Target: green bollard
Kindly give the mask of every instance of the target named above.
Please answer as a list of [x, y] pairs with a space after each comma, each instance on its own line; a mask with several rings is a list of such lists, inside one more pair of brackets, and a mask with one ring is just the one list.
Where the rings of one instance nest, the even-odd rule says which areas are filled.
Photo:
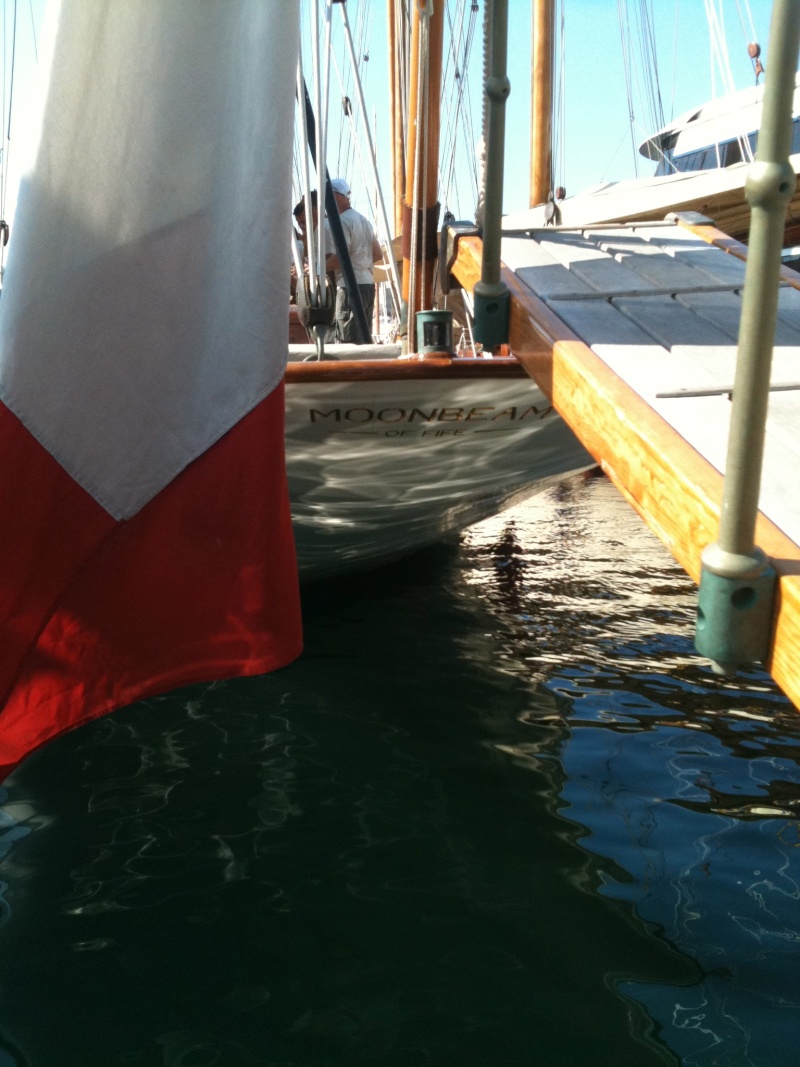
[[764, 662], [769, 652], [772, 610], [777, 576], [766, 555], [756, 548], [751, 556], [738, 555], [723, 552], [718, 545], [709, 545], [702, 555], [702, 574], [698, 600], [695, 645], [697, 652], [711, 661], [714, 672], [721, 674], [733, 673], [737, 667]]

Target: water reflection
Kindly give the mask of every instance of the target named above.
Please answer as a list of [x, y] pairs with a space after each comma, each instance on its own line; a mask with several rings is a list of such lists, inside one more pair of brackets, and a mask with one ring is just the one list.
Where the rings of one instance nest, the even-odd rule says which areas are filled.
[[792, 1060], [796, 1029], [793, 1016], [800, 1003], [800, 927], [796, 915], [800, 884], [800, 780], [797, 763], [800, 732], [797, 713], [764, 675], [754, 673], [719, 679], [693, 656], [691, 642], [695, 605], [694, 588], [664, 554], [657, 565], [650, 536], [604, 481], [575, 479], [549, 498], [549, 509], [523, 510], [475, 529], [469, 537], [476, 585], [485, 559], [494, 561], [495, 579], [482, 593], [513, 648], [513, 670], [528, 669], [558, 701], [570, 734], [559, 750], [565, 776], [561, 792], [562, 810], [587, 830], [580, 844], [594, 854], [616, 860], [624, 876], [607, 879], [600, 892], [633, 903], [639, 916], [661, 926], [670, 942], [697, 960], [706, 973], [701, 983], [676, 998], [674, 991], [631, 983], [624, 987], [660, 1021], [664, 1038], [685, 1064], [782, 1064]]
[[691, 654], [692, 587], [605, 482], [578, 480], [470, 532], [461, 543], [345, 583], [325, 583], [305, 593], [307, 653], [298, 664], [271, 676], [182, 691], [93, 723], [36, 754], [11, 778], [0, 831], [0, 898], [7, 906], [0, 937], [0, 1067], [109, 1067], [277, 1065], [555, 1065], [604, 1061], [625, 1064], [784, 1064], [797, 994], [795, 919], [797, 890], [796, 715], [761, 675], [738, 685], [705, 671]]

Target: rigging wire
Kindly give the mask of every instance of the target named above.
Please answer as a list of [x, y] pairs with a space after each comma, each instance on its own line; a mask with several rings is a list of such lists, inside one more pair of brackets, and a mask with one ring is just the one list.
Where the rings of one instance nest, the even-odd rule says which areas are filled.
[[673, 35], [673, 55], [672, 78], [672, 94], [669, 113], [670, 121], [675, 117], [675, 93], [677, 81], [678, 41], [679, 39], [678, 34], [680, 6], [678, 0], [676, 0], [675, 11], [675, 21]]
[[[356, 78], [361, 82], [362, 88], [366, 85], [370, 62], [370, 54], [369, 43], [371, 32], [373, 10], [369, 4], [358, 5], [354, 38], [354, 49], [359, 59], [354, 70], [350, 62], [344, 63], [347, 52], [346, 44], [342, 43], [342, 65], [345, 69], [344, 84], [342, 91], [342, 105], [345, 118], [347, 117], [347, 109], [355, 90], [355, 82]], [[348, 122], [341, 122], [339, 134], [339, 149], [337, 157], [337, 171], [342, 176], [351, 174], [354, 170], [357, 148], [352, 137], [348, 135]]]
[[625, 0], [617, 0], [622, 56], [629, 116], [629, 128], [632, 144], [635, 174], [638, 178], [638, 160], [635, 141], [635, 117], [632, 80], [631, 61], [629, 56], [628, 41], [625, 29], [627, 22], [627, 9], [623, 14], [623, 6], [627, 7]]
[[744, 0], [745, 11], [749, 24], [749, 37], [748, 30], [746, 26], [740, 0], [736, 0], [737, 9], [742, 27], [743, 35], [746, 43], [757, 41], [756, 31], [749, 0]]
[[[474, 138], [469, 93], [469, 79], [465, 76], [470, 62], [476, 27], [478, 5], [471, 0], [458, 0], [455, 20], [453, 16], [451, 3], [446, 8], [448, 38], [447, 58], [442, 84], [451, 86], [449, 94], [441, 100], [448, 120], [443, 124], [445, 133], [441, 154], [440, 177], [440, 201], [457, 216], [461, 215], [461, 190], [455, 176], [466, 170], [471, 194], [470, 210], [477, 194], [478, 184], [477, 161], [473, 148]], [[459, 132], [463, 129], [463, 143]], [[464, 10], [469, 3], [469, 14]]]
[[[705, 0], [705, 5], [709, 28], [712, 47], [712, 65], [715, 59], [724, 91], [726, 94], [735, 92], [735, 82], [731, 66], [724, 21], [724, 12], [721, 0], [715, 5], [713, 0]], [[742, 160], [752, 161], [754, 157], [752, 148], [747, 134], [740, 134], [737, 138]], [[717, 145], [717, 165], [722, 166], [723, 162], [720, 157], [719, 145]], [[712, 79], [714, 70], [712, 66]]]
[[643, 116], [644, 136], [648, 136], [653, 130], [661, 129], [665, 123], [663, 100], [660, 83], [654, 0], [618, 0], [618, 13], [629, 116], [630, 132], [635, 174], [639, 174], [639, 154], [637, 150], [637, 111]]
[[[757, 84], [760, 75], [765, 71], [760, 61], [760, 49], [758, 48], [756, 32], [751, 9], [750, 10], [749, 0], [744, 0], [746, 12], [750, 27], [749, 37], [741, 5], [740, 0], [736, 0], [737, 12], [739, 15], [743, 35], [751, 61]], [[754, 45], [757, 50], [753, 53], [751, 49]]]
[[735, 91], [735, 86], [728, 52], [724, 21], [724, 13], [721, 2], [715, 5], [714, 0], [704, 0], [706, 13], [710, 31], [712, 58], [712, 84], [716, 84], [715, 74], [718, 73], [725, 94]]
[[554, 44], [553, 67], [555, 73], [552, 124], [552, 138], [551, 189], [563, 188], [565, 185], [566, 163], [566, 28], [563, 0], [557, 0], [554, 16], [556, 28]]
[[[427, 97], [425, 81], [428, 67], [429, 43], [429, 15], [425, 12], [420, 11], [418, 49], [415, 123], [416, 133], [412, 180], [412, 196], [408, 199], [412, 205], [411, 245], [412, 253], [410, 259], [407, 320], [409, 343], [413, 351], [415, 344], [415, 327], [418, 295], [417, 290], [417, 256], [415, 252], [419, 245], [418, 218], [419, 194], [421, 167], [421, 154], [422, 140], [426, 139], [427, 131], [424, 127], [426, 114], [425, 103]], [[423, 267], [423, 284], [421, 288], [424, 292], [424, 264]]]
[[407, 129], [409, 109], [409, 94], [410, 60], [409, 52], [411, 15], [409, 5], [409, 0], [397, 0], [396, 12], [397, 16], [396, 23], [397, 31], [396, 35], [401, 45], [402, 52], [399, 58], [401, 106], [403, 129]]
[[[374, 143], [369, 126], [369, 119], [362, 87], [355, 71], [354, 77], [359, 114], [361, 118], [366, 139], [370, 168], [365, 161], [352, 107], [347, 110], [352, 143], [357, 153], [365, 186], [374, 179], [376, 190], [376, 203], [371, 205], [376, 232], [382, 233], [388, 248], [391, 244], [391, 234], [382, 191], [379, 181]], [[388, 266], [391, 276], [392, 298], [399, 317], [400, 309], [400, 287], [395, 264], [390, 252]], [[351, 43], [346, 8], [342, 7], [342, 24], [347, 42], [351, 69], [355, 66], [355, 50]], [[334, 63], [340, 86], [344, 84], [339, 65], [334, 54]]]

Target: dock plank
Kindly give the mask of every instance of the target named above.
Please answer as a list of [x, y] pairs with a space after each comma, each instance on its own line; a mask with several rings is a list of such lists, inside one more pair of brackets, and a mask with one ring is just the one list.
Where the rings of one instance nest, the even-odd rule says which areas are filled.
[[573, 300], [557, 302], [556, 310], [558, 316], [583, 340], [590, 346], [618, 341], [630, 345], [648, 345], [653, 343], [654, 337], [610, 302], [603, 300]]
[[602, 250], [592, 241], [583, 237], [580, 233], [569, 233], [557, 232], [540, 238], [539, 247], [545, 250], [591, 288], [600, 291], [629, 290], [647, 288], [657, 288], [654, 284], [612, 256]]
[[503, 262], [514, 270], [533, 292], [544, 297], [587, 293], [591, 291], [591, 287], [571, 273], [568, 267], [555, 258], [537, 242], [525, 238], [503, 237], [501, 251]]
[[691, 308], [670, 297], [659, 296], [655, 297], [615, 298], [612, 302], [622, 313], [667, 349], [675, 345], [722, 345], [735, 341], [736, 333], [726, 333], [708, 319], [694, 313]]
[[626, 234], [618, 239], [601, 233], [591, 235], [600, 248], [659, 289], [663, 289], [671, 286], [677, 289], [686, 289], [708, 284], [710, 277], [706, 272], [697, 270], [693, 264], [685, 259], [670, 254], [659, 244], [654, 241], [648, 242], [636, 234]]
[[720, 250], [708, 245], [702, 247], [690, 249], [681, 248], [673, 252], [674, 256], [683, 262], [687, 263], [708, 277], [723, 284], [736, 285], [740, 287], [744, 285], [746, 268], [745, 263], [731, 255], [718, 254]]
[[[800, 425], [800, 389], [790, 392], [775, 392], [770, 395], [768, 407], [768, 417], [767, 424], [768, 432], [780, 439], [791, 452], [794, 458], [791, 464], [792, 475], [795, 482], [800, 478], [800, 438], [797, 433]], [[797, 494], [796, 487], [792, 493]]]
[[[659, 349], [651, 349], [643, 353], [624, 345], [597, 346], [595, 352], [611, 370], [623, 380], [690, 445], [723, 475], [725, 469], [731, 407], [728, 394], [714, 396], [660, 397], [659, 393], [673, 391], [675, 379], [692, 380], [694, 388], [732, 380], [735, 369], [735, 349], [722, 347], [703, 351], [702, 364], [696, 347], [677, 347], [664, 359], [659, 358]], [[800, 421], [800, 392], [773, 393], [770, 398], [765, 440], [765, 456], [761, 489], [761, 510], [793, 540], [800, 541], [800, 497], [796, 490], [797, 475], [800, 468], [800, 440], [796, 431]]]
[[[707, 223], [624, 226], [616, 237], [585, 226], [582, 231], [536, 231], [538, 245], [597, 294], [594, 299], [566, 300], [555, 295], [545, 304], [513, 271], [502, 271], [512, 295], [509, 339], [514, 353], [628, 500], [696, 581], [699, 577], [701, 549], [717, 538], [731, 407], [728, 393], [735, 379], [736, 301], [745, 277], [747, 248]], [[780, 577], [767, 669], [800, 709], [800, 477], [800, 390], [770, 393], [756, 541], [771, 557]], [[800, 278], [783, 269], [771, 380], [773, 384], [800, 382]], [[648, 263], [660, 265], [666, 255], [705, 281], [691, 293], [678, 284], [671, 294], [644, 276]], [[475, 279], [478, 245], [466, 249], [457, 269]], [[716, 395], [665, 397], [659, 393], [705, 387], [727, 390]], [[687, 276], [666, 267], [660, 278], [682, 279]], [[641, 252], [639, 238], [659, 251]], [[525, 270], [525, 249], [520, 247], [518, 263]], [[727, 293], [705, 291], [717, 285], [730, 288]]]
[[[675, 300], [694, 312], [730, 335], [734, 340], [738, 340], [739, 324], [741, 316], [741, 295], [739, 291], [726, 293], [681, 293], [676, 295]], [[800, 343], [800, 315], [795, 315], [793, 311], [776, 319], [774, 344], [779, 345], [796, 345]], [[795, 294], [800, 298], [800, 293]]]

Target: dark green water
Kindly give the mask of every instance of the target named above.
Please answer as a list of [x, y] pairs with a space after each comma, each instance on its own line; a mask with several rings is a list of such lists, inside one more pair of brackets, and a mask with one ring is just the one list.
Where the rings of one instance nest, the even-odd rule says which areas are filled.
[[578, 480], [470, 532], [460, 542], [352, 581], [330, 583], [305, 591], [306, 653], [298, 663], [272, 676], [188, 689], [132, 707], [63, 738], [33, 757], [7, 782], [0, 814], [0, 1067], [428, 1067], [551, 1067], [672, 1064], [780, 1067], [796, 1061], [800, 992], [800, 837], [799, 717], [763, 676], [718, 680], [692, 656], [693, 587], [606, 482]]

